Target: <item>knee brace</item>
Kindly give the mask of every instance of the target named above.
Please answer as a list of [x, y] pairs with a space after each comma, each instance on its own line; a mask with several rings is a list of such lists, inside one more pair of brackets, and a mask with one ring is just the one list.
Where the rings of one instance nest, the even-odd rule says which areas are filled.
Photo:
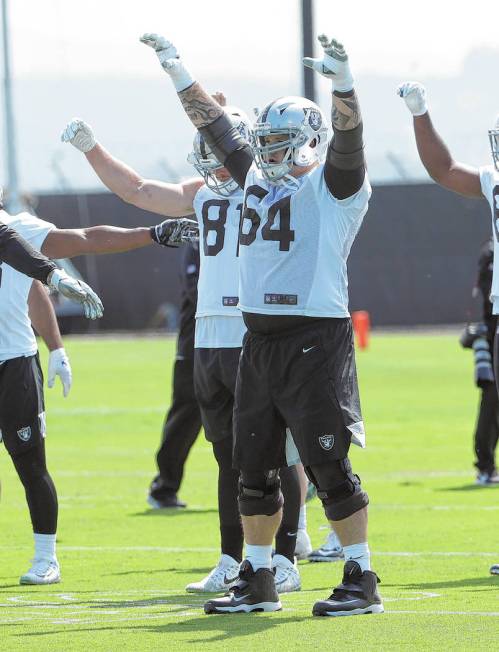
[[239, 509], [242, 516], [253, 516], [262, 515], [271, 516], [278, 512], [283, 505], [283, 498], [280, 487], [280, 481], [277, 469], [272, 471], [252, 472], [241, 472], [239, 483]]
[[368, 505], [369, 501], [367, 493], [362, 490], [360, 478], [352, 472], [352, 467], [347, 457], [343, 459], [331, 461], [330, 463], [305, 467], [306, 474], [317, 488], [317, 493], [322, 502], [327, 518], [334, 521], [343, 520]]

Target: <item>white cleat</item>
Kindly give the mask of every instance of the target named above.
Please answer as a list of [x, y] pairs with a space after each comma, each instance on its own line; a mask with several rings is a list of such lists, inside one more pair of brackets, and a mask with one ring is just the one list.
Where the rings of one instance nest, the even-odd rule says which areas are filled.
[[239, 571], [240, 563], [228, 555], [222, 554], [217, 566], [201, 581], [192, 583], [187, 585], [185, 590], [188, 592], [212, 593], [225, 592], [239, 580]]
[[499, 564], [493, 564], [490, 569], [490, 573], [493, 575], [499, 575]]
[[310, 538], [306, 529], [298, 529], [295, 550], [295, 555], [298, 560], [302, 560], [308, 558], [308, 557], [312, 551], [312, 544]]
[[339, 561], [344, 559], [342, 547], [338, 538], [333, 530], [330, 530], [325, 543], [319, 548], [310, 553], [307, 559], [313, 562], [326, 562]]
[[278, 593], [285, 593], [297, 591], [301, 590], [301, 581], [298, 569], [296, 565], [292, 563], [289, 559], [279, 554], [274, 554], [272, 561], [272, 568], [275, 573], [275, 585]]
[[28, 572], [21, 576], [19, 582], [22, 585], [45, 585], [59, 583], [61, 580], [60, 568], [57, 560], [32, 559], [32, 565]]

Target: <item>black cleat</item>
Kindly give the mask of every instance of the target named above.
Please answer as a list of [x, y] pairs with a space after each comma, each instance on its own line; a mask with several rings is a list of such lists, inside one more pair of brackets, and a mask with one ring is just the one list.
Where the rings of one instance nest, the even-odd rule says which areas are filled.
[[380, 580], [373, 571], [362, 571], [358, 563], [352, 560], [345, 563], [342, 583], [334, 589], [332, 595], [326, 600], [314, 603], [313, 616], [345, 616], [376, 613], [383, 613], [384, 609], [380, 596], [377, 591], [377, 584]]
[[161, 476], [157, 475], [152, 481], [147, 499], [147, 503], [154, 509], [173, 509], [184, 508], [187, 506], [185, 502], [179, 500], [175, 491], [164, 486]]
[[248, 560], [244, 560], [240, 566], [239, 575], [239, 580], [224, 597], [212, 599], [205, 603], [204, 610], [206, 614], [223, 613], [246, 613], [256, 611], [272, 612], [280, 610], [282, 606], [275, 586], [274, 575], [270, 569], [259, 569], [255, 572]]

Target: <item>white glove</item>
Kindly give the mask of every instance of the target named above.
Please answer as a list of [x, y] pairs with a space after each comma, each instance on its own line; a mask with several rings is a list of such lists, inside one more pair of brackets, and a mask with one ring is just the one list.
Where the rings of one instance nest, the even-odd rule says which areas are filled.
[[317, 37], [323, 49], [323, 56], [320, 58], [303, 57], [303, 64], [307, 67], [311, 68], [323, 76], [331, 80], [333, 89], [340, 92], [347, 92], [352, 90], [354, 82], [350, 69], [347, 55], [342, 44], [334, 39], [330, 41], [326, 35], [323, 34]]
[[69, 360], [64, 348], [60, 348], [50, 352], [48, 366], [48, 387], [51, 388], [54, 386], [56, 375], [59, 376], [63, 387], [63, 394], [66, 398], [71, 388], [72, 382], [72, 372]]
[[50, 273], [47, 282], [50, 288], [59, 292], [64, 296], [83, 305], [84, 311], [86, 317], [93, 320], [102, 317], [104, 309], [101, 300], [93, 290], [85, 283], [70, 276], [64, 270], [56, 269]]
[[154, 49], [161, 65], [165, 71], [171, 78], [177, 92], [181, 92], [193, 84], [195, 81], [180, 59], [176, 49], [174, 45], [163, 37], [154, 33], [145, 33], [140, 37], [140, 41], [146, 45]]
[[70, 143], [76, 148], [82, 152], [85, 153], [93, 149], [96, 143], [92, 128], [84, 121], [78, 118], [73, 118], [67, 125], [61, 134], [61, 142]]
[[404, 99], [407, 106], [413, 116], [420, 116], [426, 113], [428, 110], [426, 99], [426, 91], [424, 86], [418, 82], [406, 82], [398, 86], [397, 93], [400, 97]]

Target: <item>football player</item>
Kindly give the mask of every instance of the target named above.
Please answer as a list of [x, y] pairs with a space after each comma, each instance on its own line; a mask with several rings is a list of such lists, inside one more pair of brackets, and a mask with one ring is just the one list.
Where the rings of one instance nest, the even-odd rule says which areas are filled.
[[[206, 437], [211, 444], [218, 466], [218, 495], [221, 542], [221, 555], [217, 564], [205, 578], [187, 585], [187, 592], [223, 592], [237, 579], [242, 555], [243, 535], [238, 507], [238, 472], [232, 468], [233, 431], [232, 420], [235, 387], [242, 342], [246, 329], [238, 307], [238, 236], [243, 200], [242, 192], [228, 171], [217, 159], [203, 138], [197, 133], [192, 151], [188, 159], [202, 176], [176, 184], [144, 179], [136, 172], [111, 156], [95, 138], [89, 125], [75, 118], [63, 131], [62, 138], [82, 151], [104, 184], [121, 198], [143, 209], [162, 214], [176, 216], [196, 214], [200, 233], [200, 267], [196, 316], [194, 362], [194, 385]], [[299, 590], [300, 578], [294, 559], [300, 502], [299, 483], [295, 468], [282, 469], [286, 503], [286, 520], [276, 537], [276, 554], [273, 560], [278, 588], [281, 592]], [[236, 107], [226, 107], [225, 111], [217, 101], [213, 101], [237, 132], [249, 137], [251, 128], [247, 117]]]
[[154, 49], [165, 72], [170, 76], [185, 111], [213, 153], [245, 192], [239, 239], [240, 276], [239, 303], [247, 328], [239, 367], [234, 414], [235, 436], [234, 463], [241, 472], [239, 503], [247, 549], [237, 583], [226, 597], [207, 601], [205, 613], [272, 611], [282, 608], [271, 571], [272, 540], [281, 520], [282, 500], [277, 469], [285, 463], [286, 426], [290, 431], [308, 476], [316, 486], [326, 512], [342, 544], [346, 562], [342, 581], [327, 600], [316, 602], [313, 615], [333, 616], [383, 612], [383, 606], [377, 590], [378, 576], [371, 570], [367, 534], [367, 496], [349, 462], [348, 453], [352, 439], [363, 446], [365, 438], [357, 384], [351, 320], [348, 312], [347, 255], [367, 210], [371, 189], [366, 175], [362, 139], [362, 120], [346, 52], [340, 43], [319, 36], [323, 52], [319, 59], [306, 58], [303, 63], [332, 81], [332, 117], [334, 136], [329, 145], [327, 123], [319, 106], [302, 97], [283, 97], [270, 102], [261, 113], [255, 128], [252, 149], [220, 108], [189, 73], [173, 44], [156, 34], [146, 34], [140, 39]]
[[[401, 84], [397, 90], [398, 95], [402, 98], [413, 117], [413, 124], [417, 147], [421, 161], [432, 179], [441, 186], [465, 197], [484, 199], [489, 203], [491, 212], [494, 255], [492, 286], [490, 294], [493, 315], [499, 315], [499, 115], [488, 133], [493, 163], [478, 168], [456, 161], [432, 123], [429, 112], [425, 87], [418, 82], [410, 81]], [[499, 331], [496, 330], [493, 357], [495, 379], [499, 378]]]
[[[60, 581], [60, 571], [56, 555], [56, 535], [58, 508], [56, 489], [46, 466], [45, 447], [45, 415], [43, 389], [43, 376], [40, 366], [36, 342], [29, 318], [28, 298], [33, 280], [7, 264], [3, 264], [0, 268], [0, 424], [1, 437], [24, 487], [34, 533], [35, 552], [31, 567], [20, 579], [20, 584], [52, 584]], [[79, 255], [122, 252], [146, 246], [156, 242], [163, 245], [178, 245], [182, 240], [197, 236], [197, 224], [187, 221], [167, 220], [152, 228], [123, 229], [110, 226], [98, 226], [85, 229], [58, 229], [52, 224], [25, 212], [12, 216], [1, 209], [0, 221], [18, 233], [36, 250], [48, 257], [67, 258]], [[102, 304], [96, 295], [84, 284], [71, 278], [64, 272], [51, 266], [49, 283], [67, 296], [82, 301], [88, 317], [95, 318], [102, 316]], [[52, 383], [53, 366], [64, 366], [64, 358], [59, 350], [58, 361], [53, 357], [49, 376]], [[47, 268], [46, 258], [37, 258], [41, 279]]]

